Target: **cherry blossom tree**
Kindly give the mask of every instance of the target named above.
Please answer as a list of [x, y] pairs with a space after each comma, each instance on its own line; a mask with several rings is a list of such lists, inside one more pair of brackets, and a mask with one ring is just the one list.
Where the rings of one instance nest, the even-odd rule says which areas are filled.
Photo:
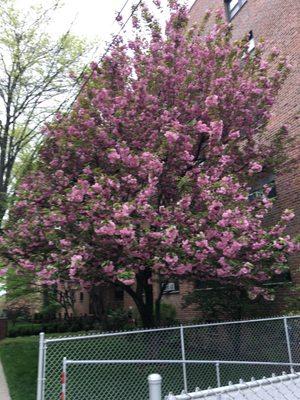
[[[164, 32], [144, 5], [141, 10], [141, 18], [133, 17], [136, 39], [126, 42], [119, 37], [101, 64], [92, 63], [91, 72], [71, 112], [60, 116], [44, 129], [46, 138], [36, 169], [21, 184], [8, 226], [1, 240], [3, 258], [14, 263], [20, 274], [32, 270], [40, 280], [50, 285], [67, 281], [87, 287], [108, 283], [122, 288], [133, 298], [145, 326], [154, 325], [154, 307], [158, 312], [161, 293], [154, 297], [153, 283], [158, 282], [162, 290], [170, 278], [211, 280], [246, 288], [250, 296], [267, 295], [261, 284], [286, 268], [287, 256], [298, 247], [285, 232], [287, 222], [294, 217], [292, 211], [286, 210], [276, 225], [265, 227], [264, 220], [272, 205], [266, 186], [262, 195], [250, 201], [249, 194], [252, 180], [272, 161], [274, 147], [257, 139], [264, 134], [274, 99], [287, 72], [287, 65], [273, 53], [270, 58], [276, 58], [277, 68], [270, 68], [258, 45], [254, 55], [248, 53], [246, 39], [232, 44], [230, 26], [224, 23], [219, 13], [210, 32], [204, 36], [202, 27], [188, 27], [188, 9], [170, 0], [170, 18]], [[143, 34], [142, 24], [148, 28], [148, 35]]]

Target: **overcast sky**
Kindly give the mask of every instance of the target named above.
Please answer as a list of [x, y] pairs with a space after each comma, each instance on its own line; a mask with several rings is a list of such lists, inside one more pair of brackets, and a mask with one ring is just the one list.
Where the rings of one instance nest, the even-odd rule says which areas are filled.
[[[115, 21], [115, 17], [125, 4], [127, 0], [63, 0], [64, 5], [56, 14], [55, 20], [48, 28], [52, 35], [56, 35], [65, 32], [68, 26], [73, 22], [72, 30], [76, 35], [85, 37], [90, 40], [95, 40], [97, 44], [99, 58], [101, 53], [105, 48], [105, 44], [110, 41], [112, 34], [116, 34], [120, 28], [119, 24]], [[46, 5], [51, 3], [51, 0], [15, 0], [20, 8], [25, 8], [31, 5], [41, 3]], [[130, 15], [132, 6], [138, 2], [138, 0], [128, 0], [127, 4], [122, 13], [124, 21]], [[189, 7], [193, 4], [194, 0], [185, 0]], [[152, 0], [143, 0], [150, 4]], [[127, 30], [132, 26], [129, 22]], [[167, 1], [163, 0], [162, 3]]]

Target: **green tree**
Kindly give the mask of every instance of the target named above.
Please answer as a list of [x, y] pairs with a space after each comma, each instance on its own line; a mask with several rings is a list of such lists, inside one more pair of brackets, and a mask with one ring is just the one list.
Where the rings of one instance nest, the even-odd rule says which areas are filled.
[[82, 70], [84, 56], [88, 48], [84, 41], [72, 35], [69, 29], [58, 39], [52, 39], [45, 29], [54, 17], [56, 12], [60, 5], [60, 0], [54, 1], [48, 9], [42, 6], [29, 8], [27, 13], [18, 9], [14, 0], [2, 0], [0, 4], [0, 224], [7, 209], [9, 196], [15, 184], [32, 163], [42, 138], [41, 127], [58, 109], [67, 103], [66, 98], [72, 94], [72, 89], [76, 90], [76, 84], [70, 75], [70, 70], [77, 74]]
[[73, 315], [76, 315], [75, 304], [75, 288], [66, 283], [58, 287], [54, 285], [50, 287], [46, 286], [37, 280], [34, 273], [28, 271], [18, 274], [13, 268], [9, 268], [5, 277], [0, 278], [0, 285], [2, 282], [2, 289], [6, 291], [5, 299], [7, 308], [10, 312], [10, 314], [17, 314], [27, 309], [32, 311], [32, 307], [37, 308], [43, 319], [55, 318], [55, 314], [60, 310], [64, 310], [64, 314], [69, 318], [70, 310]]

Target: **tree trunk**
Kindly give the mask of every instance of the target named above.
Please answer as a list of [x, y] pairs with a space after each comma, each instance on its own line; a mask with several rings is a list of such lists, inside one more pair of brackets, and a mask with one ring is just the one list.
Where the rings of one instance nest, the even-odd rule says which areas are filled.
[[103, 298], [103, 294], [101, 290], [101, 286], [94, 286], [91, 291], [90, 294], [90, 300], [92, 304], [92, 308], [94, 315], [98, 321], [102, 321], [105, 317], [104, 303]]
[[3, 220], [6, 212], [7, 206], [7, 193], [2, 191], [0, 193], [0, 226], [2, 229], [3, 225]]
[[154, 309], [153, 288], [150, 282], [152, 274], [150, 270], [145, 270], [139, 272], [136, 276], [136, 290], [133, 290], [132, 288], [122, 284], [123, 289], [129, 294], [135, 303], [139, 312], [143, 327], [148, 328], [153, 328], [156, 324], [154, 313]]

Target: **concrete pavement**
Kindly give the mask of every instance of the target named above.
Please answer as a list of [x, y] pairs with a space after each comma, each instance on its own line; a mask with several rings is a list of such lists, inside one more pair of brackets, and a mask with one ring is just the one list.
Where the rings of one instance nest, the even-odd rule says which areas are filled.
[[5, 378], [4, 371], [0, 360], [0, 400], [11, 400], [8, 389], [7, 383]]

